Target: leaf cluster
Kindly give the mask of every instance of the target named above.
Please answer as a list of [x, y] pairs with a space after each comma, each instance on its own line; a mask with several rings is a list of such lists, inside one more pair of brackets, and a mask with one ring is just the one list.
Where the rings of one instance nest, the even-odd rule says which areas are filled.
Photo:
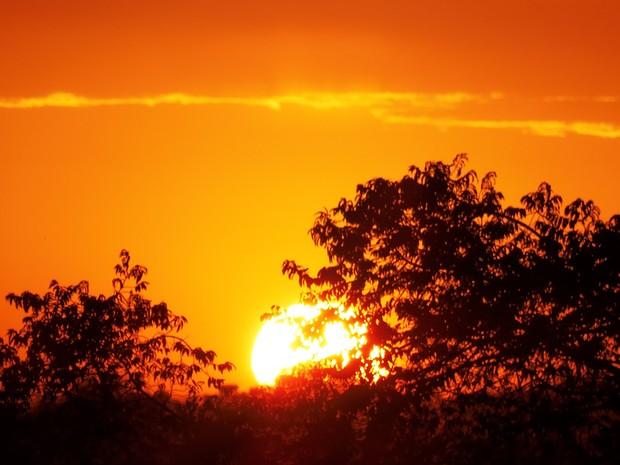
[[24, 314], [21, 328], [8, 330], [7, 340], [0, 339], [0, 403], [25, 410], [35, 401], [52, 402], [73, 397], [86, 390], [95, 391], [99, 397], [110, 399], [130, 393], [147, 397], [167, 409], [166, 402], [180, 391], [189, 396], [195, 396], [204, 384], [217, 387], [224, 381], [215, 373], [223, 373], [234, 368], [231, 363], [216, 363], [216, 355], [214, 351], [191, 346], [180, 334], [187, 320], [171, 311], [165, 302], [153, 303], [143, 295], [149, 284], [144, 279], [148, 269], [140, 265], [132, 265], [129, 253], [122, 249], [113, 281], [114, 292], [110, 296], [89, 294], [88, 282], [82, 281], [75, 285], [63, 286], [54, 280], [43, 295], [27, 291], [20, 294], [9, 294], [6, 299]]
[[357, 319], [368, 326], [368, 344], [383, 347], [387, 355], [382, 362], [390, 371], [393, 383], [406, 391], [422, 396], [529, 389], [538, 386], [553, 388], [605, 383], [620, 387], [620, 336], [619, 313], [620, 291], [620, 215], [604, 221], [595, 203], [578, 199], [563, 208], [563, 201], [546, 182], [521, 199], [521, 206], [505, 206], [504, 197], [495, 187], [495, 173], [489, 173], [480, 179], [475, 171], [466, 170], [467, 157], [461, 153], [451, 163], [429, 162], [422, 168], [412, 166], [404, 177], [395, 181], [377, 178], [358, 186], [354, 199], [342, 199], [335, 208], [321, 212], [310, 231], [313, 241], [326, 251], [330, 263], [314, 273], [292, 261], [284, 261], [283, 272], [320, 300], [343, 302], [344, 306], [357, 308]]

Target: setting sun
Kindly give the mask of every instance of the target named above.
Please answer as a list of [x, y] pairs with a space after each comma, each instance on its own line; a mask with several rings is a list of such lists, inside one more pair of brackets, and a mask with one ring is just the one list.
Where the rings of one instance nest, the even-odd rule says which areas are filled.
[[[348, 321], [353, 315], [352, 311], [347, 311], [341, 306], [334, 307], [326, 302], [315, 305], [297, 304], [289, 307], [282, 313], [266, 321], [257, 335], [252, 355], [252, 368], [258, 383], [266, 385], [273, 385], [279, 375], [289, 372], [301, 364], [323, 361], [333, 357], [333, 363], [342, 367], [346, 366], [350, 359], [360, 355], [359, 350], [366, 341], [366, 327], [356, 323], [352, 324]], [[310, 326], [327, 309], [334, 309], [337, 318], [324, 324], [316, 335], [305, 334], [303, 329]]]

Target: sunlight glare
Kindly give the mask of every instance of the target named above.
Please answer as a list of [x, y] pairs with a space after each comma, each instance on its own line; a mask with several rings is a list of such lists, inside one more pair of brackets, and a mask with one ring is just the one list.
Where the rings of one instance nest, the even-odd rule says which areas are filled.
[[[350, 324], [346, 321], [353, 317], [353, 311], [347, 311], [341, 306], [336, 306], [325, 303], [315, 305], [296, 304], [289, 307], [282, 314], [265, 321], [256, 339], [252, 355], [252, 368], [258, 383], [265, 385], [274, 385], [279, 375], [290, 372], [297, 365], [307, 362], [316, 362], [334, 357], [340, 358], [339, 366], [344, 368], [352, 358], [360, 355], [360, 349], [366, 342], [366, 327], [356, 323]], [[303, 326], [318, 317], [322, 311], [330, 307], [337, 309], [337, 314], [340, 319], [326, 323], [320, 336], [315, 338], [311, 338], [303, 335]]]

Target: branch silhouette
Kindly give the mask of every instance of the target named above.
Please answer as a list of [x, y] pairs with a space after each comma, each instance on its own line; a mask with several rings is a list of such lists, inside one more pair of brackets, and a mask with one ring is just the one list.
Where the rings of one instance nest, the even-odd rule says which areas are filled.
[[171, 311], [165, 302], [154, 304], [143, 295], [149, 284], [143, 280], [148, 270], [140, 265], [132, 265], [129, 253], [122, 249], [113, 281], [114, 293], [109, 296], [94, 296], [89, 294], [88, 282], [82, 281], [76, 285], [62, 286], [56, 281], [52, 281], [48, 292], [42, 295], [26, 291], [20, 294], [9, 294], [6, 300], [25, 313], [21, 328], [8, 330], [8, 341], [0, 340], [0, 368], [0, 400], [19, 409], [28, 409], [34, 399], [51, 402], [68, 397], [91, 385], [102, 398], [113, 398], [127, 391], [146, 397], [170, 413], [174, 411], [167, 405], [166, 388], [173, 385], [184, 389], [190, 398], [198, 394], [204, 382], [210, 387], [220, 387], [224, 380], [215, 373], [224, 373], [234, 368], [230, 362], [215, 363], [216, 352], [192, 346], [179, 334], [187, 320]]
[[[595, 203], [578, 199], [562, 209], [562, 199], [547, 182], [521, 199], [521, 207], [503, 206], [503, 195], [495, 189], [495, 173], [486, 174], [479, 183], [475, 171], [465, 171], [467, 156], [461, 153], [451, 163], [429, 162], [422, 168], [412, 166], [406, 176], [396, 182], [378, 177], [358, 186], [355, 199], [342, 199], [336, 207], [319, 213], [310, 231], [313, 241], [327, 252], [330, 263], [313, 274], [290, 259], [283, 263], [283, 273], [297, 279], [306, 292], [321, 300], [337, 300], [357, 310], [357, 318], [369, 328], [368, 344], [385, 348], [384, 368], [392, 372], [387, 381], [405, 391], [427, 398], [438, 394], [502, 393], [525, 386], [570, 389], [587, 384], [620, 386], [618, 374], [620, 342], [618, 323], [620, 295], [620, 229], [617, 215], [604, 222]], [[362, 368], [357, 377], [378, 361], [362, 356]]]

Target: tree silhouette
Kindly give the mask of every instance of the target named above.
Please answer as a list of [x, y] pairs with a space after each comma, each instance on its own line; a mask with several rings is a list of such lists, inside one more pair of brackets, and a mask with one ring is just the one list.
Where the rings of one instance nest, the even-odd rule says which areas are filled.
[[[281, 377], [275, 387], [238, 392], [215, 376], [231, 368], [228, 363], [216, 364], [214, 352], [191, 347], [179, 336], [186, 319], [144, 297], [146, 268], [131, 265], [129, 254], [122, 250], [111, 296], [91, 296], [86, 282], [64, 287], [53, 281], [45, 294], [8, 295], [9, 301], [25, 312], [22, 328], [9, 331], [7, 342], [0, 341], [0, 442], [3, 464], [150, 464], [173, 465], [205, 463], [236, 464], [301, 464], [400, 465], [405, 463], [446, 464], [616, 464], [618, 455], [618, 306], [620, 250], [620, 217], [602, 220], [594, 203], [577, 200], [562, 210], [562, 202], [546, 183], [522, 198], [522, 207], [504, 207], [491, 172], [478, 182], [474, 172], [464, 172], [465, 156], [459, 156], [450, 164], [431, 162], [396, 181], [376, 179], [358, 187], [357, 196], [319, 215], [311, 232], [316, 243], [326, 249], [331, 263], [314, 273], [288, 260], [282, 269], [303, 284], [309, 300], [337, 301], [355, 312], [348, 324], [366, 324], [368, 344], [343, 369], [337, 359], [327, 360], [324, 366], [304, 366], [299, 373]], [[335, 304], [301, 333], [315, 338], [338, 312]], [[185, 389], [190, 404], [169, 401], [174, 386]], [[201, 381], [220, 388], [218, 394], [199, 396]], [[372, 376], [378, 364], [390, 371], [387, 377]], [[377, 357], [376, 345], [384, 349], [384, 356]]]
[[216, 355], [213, 351], [191, 346], [179, 334], [186, 322], [185, 317], [173, 313], [164, 302], [154, 304], [143, 295], [149, 283], [143, 279], [148, 270], [140, 265], [131, 265], [129, 252], [121, 250], [120, 263], [115, 267], [114, 292], [109, 296], [89, 294], [88, 282], [83, 281], [75, 285], [63, 286], [52, 280], [48, 293], [41, 295], [26, 291], [19, 295], [9, 294], [6, 300], [25, 313], [22, 328], [8, 330], [8, 341], [0, 340], [0, 403], [6, 407], [27, 409], [33, 401], [52, 402], [59, 399], [69, 399], [81, 392], [94, 392], [99, 399], [108, 400], [129, 394], [143, 397], [172, 412], [168, 404], [174, 389], [182, 388], [190, 399], [198, 393], [203, 383], [217, 387], [224, 381], [215, 375], [232, 369], [232, 363], [215, 363]]
[[607, 385], [609, 392], [617, 392], [619, 384], [620, 215], [604, 221], [594, 203], [579, 199], [562, 208], [562, 200], [546, 182], [521, 199], [521, 207], [503, 206], [503, 195], [495, 189], [495, 173], [488, 173], [479, 181], [475, 171], [465, 171], [466, 155], [458, 155], [451, 164], [428, 162], [423, 169], [412, 165], [407, 175], [396, 181], [378, 178], [358, 186], [354, 200], [342, 199], [335, 208], [320, 213], [309, 233], [316, 244], [326, 250], [330, 263], [313, 274], [293, 261], [284, 262], [282, 271], [290, 277], [296, 277], [312, 298], [342, 302], [357, 309], [357, 318], [369, 327], [368, 344], [356, 376], [368, 372], [371, 348], [376, 344], [387, 351], [381, 361], [392, 373], [387, 379], [405, 392], [426, 397], [439, 393], [446, 395], [519, 391], [537, 388], [560, 389]]

